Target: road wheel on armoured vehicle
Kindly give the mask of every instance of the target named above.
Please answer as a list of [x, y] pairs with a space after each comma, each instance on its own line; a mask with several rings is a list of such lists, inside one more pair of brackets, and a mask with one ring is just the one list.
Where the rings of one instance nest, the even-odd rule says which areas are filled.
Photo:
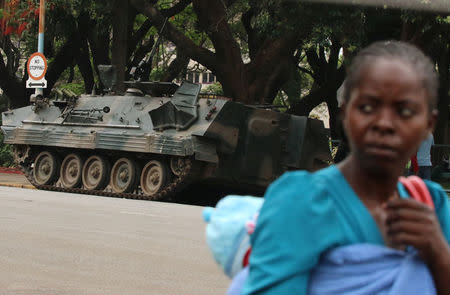
[[90, 157], [85, 161], [82, 172], [82, 182], [85, 188], [89, 190], [100, 190], [104, 189], [107, 185], [109, 180], [110, 170], [110, 166], [108, 161], [102, 156], [96, 155]]
[[132, 159], [126, 158], [121, 158], [116, 161], [111, 170], [111, 187], [114, 192], [119, 193], [124, 193], [133, 192], [136, 186], [137, 182], [138, 175], [138, 171], [136, 162]]
[[82, 176], [83, 160], [78, 154], [72, 153], [65, 157], [61, 165], [60, 174], [60, 179], [61, 183], [64, 188], [76, 188], [80, 186], [82, 181]]
[[186, 164], [186, 159], [181, 157], [171, 157], [170, 160], [170, 168], [172, 172], [175, 176], [179, 177], [185, 168]]
[[142, 170], [140, 180], [141, 188], [144, 194], [150, 196], [154, 195], [159, 192], [165, 187], [168, 182], [170, 174], [169, 168], [168, 168], [166, 163], [162, 161], [156, 160], [151, 160], [146, 164]]
[[33, 174], [35, 182], [39, 185], [47, 185], [53, 183], [57, 179], [60, 163], [58, 156], [51, 152], [45, 151], [40, 153], [39, 153], [34, 162], [34, 167]]

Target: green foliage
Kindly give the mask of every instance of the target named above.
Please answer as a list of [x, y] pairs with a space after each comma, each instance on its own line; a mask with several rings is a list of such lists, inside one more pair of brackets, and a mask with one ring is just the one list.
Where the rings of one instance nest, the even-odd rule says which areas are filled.
[[10, 145], [4, 143], [3, 141], [4, 137], [2, 133], [0, 133], [0, 166], [7, 167], [15, 166], [14, 165], [14, 160], [12, 154], [12, 149]]
[[71, 91], [78, 95], [85, 93], [84, 82], [78, 67], [74, 67], [74, 74], [73, 79], [69, 84], [68, 80], [70, 75], [70, 68], [66, 69], [60, 77], [58, 81], [55, 85], [55, 88], [72, 90]]
[[71, 91], [75, 93], [76, 95], [80, 95], [84, 93], [85, 92], [84, 85], [81, 83], [67, 83], [65, 84], [61, 84], [58, 88], [62, 89], [66, 89]]
[[[0, 113], [6, 111], [8, 108], [8, 101], [9, 101], [7, 96], [3, 94], [0, 94]], [[1, 118], [0, 120], [1, 122]]]
[[[12, 155], [11, 146], [3, 143], [3, 133], [0, 132], [0, 166], [9, 167], [13, 165], [14, 161]], [[6, 111], [8, 109], [7, 102], [8, 101], [6, 96], [4, 95], [0, 95], [0, 112]], [[1, 123], [1, 118], [0, 120], [0, 125]]]
[[290, 106], [288, 96], [284, 91], [279, 91], [273, 102], [273, 105], [278, 106], [280, 106], [281, 107], [277, 109], [282, 112], [288, 111], [287, 110], [289, 107]]
[[165, 73], [165, 69], [163, 67], [153, 68], [150, 74], [150, 81], [161, 81], [161, 80]]
[[[194, 11], [192, 5], [190, 5], [180, 13], [169, 19], [170, 23], [182, 32], [197, 45], [203, 45], [208, 39], [208, 44], [204, 45], [211, 45], [207, 34], [201, 31], [198, 24], [198, 20], [197, 16]], [[166, 9], [168, 6], [166, 1], [159, 1], [159, 3], [164, 2], [166, 3]]]
[[222, 86], [219, 82], [208, 85], [201, 90], [201, 94], [217, 95], [220, 96], [224, 95], [223, 91]]

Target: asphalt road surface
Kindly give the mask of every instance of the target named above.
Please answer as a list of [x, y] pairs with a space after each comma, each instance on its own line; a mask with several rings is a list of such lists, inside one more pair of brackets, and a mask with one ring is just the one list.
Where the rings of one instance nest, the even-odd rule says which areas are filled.
[[118, 294], [168, 294], [224, 294], [229, 283], [228, 279], [214, 262], [205, 242], [204, 233], [205, 225], [201, 218], [202, 207], [158, 202], [129, 200], [6, 187], [0, 187], [0, 294], [64, 295], [105, 294], [111, 295]]

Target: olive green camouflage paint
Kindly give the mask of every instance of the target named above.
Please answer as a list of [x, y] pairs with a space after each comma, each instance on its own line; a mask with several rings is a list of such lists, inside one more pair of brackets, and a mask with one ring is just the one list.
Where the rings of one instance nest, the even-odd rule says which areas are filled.
[[38, 108], [29, 106], [2, 113], [4, 142], [9, 144], [38, 146], [42, 150], [52, 147], [88, 150], [93, 154], [95, 150], [176, 156], [191, 156], [198, 160], [209, 164], [202, 176], [263, 187], [287, 170], [294, 169], [314, 170], [324, 166], [331, 158], [326, 132], [321, 121], [248, 106], [223, 99], [199, 98], [200, 85], [184, 82], [172, 97], [156, 97], [146, 96], [138, 90], [131, 90], [123, 96], [106, 95], [102, 96], [85, 95], [74, 99], [62, 99], [39, 104]]

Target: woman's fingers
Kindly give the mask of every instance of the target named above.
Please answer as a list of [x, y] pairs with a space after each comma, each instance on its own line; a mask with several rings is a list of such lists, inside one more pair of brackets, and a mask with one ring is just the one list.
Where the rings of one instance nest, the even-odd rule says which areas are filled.
[[386, 209], [387, 213], [386, 224], [388, 237], [393, 244], [404, 245], [410, 245], [419, 250], [426, 262], [435, 261], [436, 257], [439, 257], [439, 253], [446, 244], [436, 215], [433, 209], [424, 204], [412, 199], [398, 199], [388, 202]]
[[390, 201], [386, 204], [388, 209], [394, 209], [392, 210], [403, 208], [408, 208], [421, 211], [429, 212], [433, 212], [433, 210], [427, 205], [421, 202], [417, 201], [413, 199], [395, 199]]
[[404, 208], [394, 208], [396, 209], [389, 208], [387, 211], [387, 217], [386, 222], [388, 225], [398, 220], [404, 220], [413, 221], [419, 223], [432, 224], [437, 221], [434, 212], [431, 212], [420, 209]]
[[425, 235], [430, 232], [429, 231], [429, 226], [423, 225], [423, 224], [412, 221], [405, 221], [399, 220], [388, 225], [387, 230], [388, 235], [390, 236], [394, 236], [403, 233], [405, 233], [417, 235]]
[[391, 242], [396, 245], [409, 245], [414, 247], [420, 250], [423, 250], [424, 246], [427, 244], [422, 238], [420, 235], [418, 235], [410, 233], [401, 232], [389, 236]]

